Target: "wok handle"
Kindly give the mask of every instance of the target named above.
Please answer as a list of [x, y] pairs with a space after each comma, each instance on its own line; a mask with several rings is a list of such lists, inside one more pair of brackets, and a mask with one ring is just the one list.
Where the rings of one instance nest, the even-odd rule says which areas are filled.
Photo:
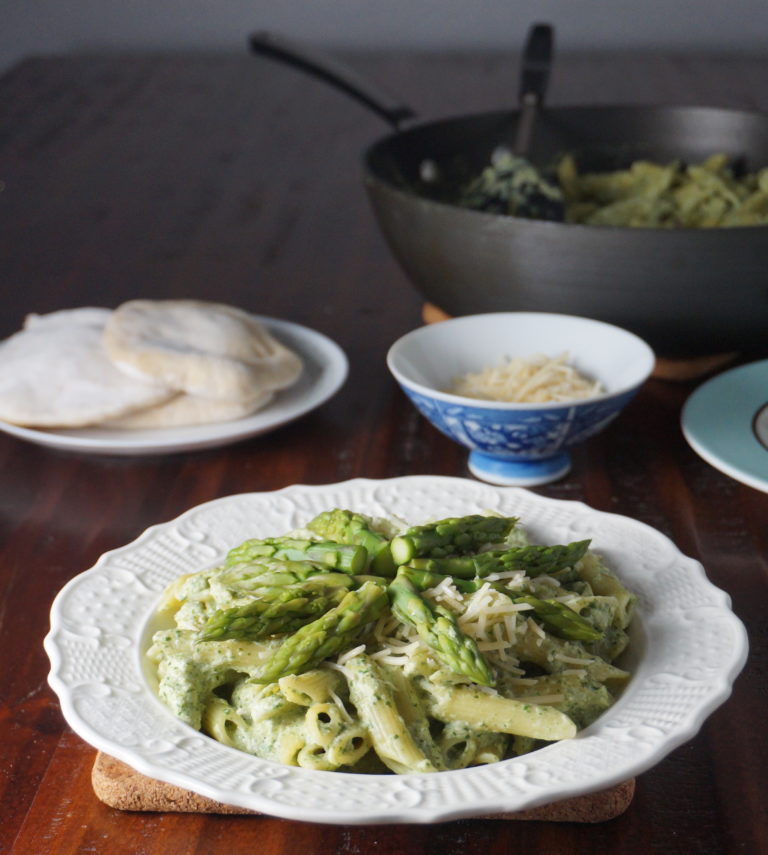
[[520, 156], [525, 156], [529, 149], [538, 112], [544, 102], [548, 83], [553, 53], [554, 33], [552, 26], [548, 24], [536, 24], [530, 28], [524, 49], [521, 67], [519, 96], [520, 112], [513, 148], [514, 153]]
[[399, 129], [400, 123], [407, 119], [415, 118], [416, 114], [407, 106], [396, 102], [385, 94], [377, 90], [375, 86], [359, 77], [356, 72], [333, 58], [314, 51], [281, 36], [262, 31], [252, 34], [249, 38], [250, 49], [253, 53], [265, 56], [306, 72], [324, 81], [346, 93], [386, 120], [395, 130]]

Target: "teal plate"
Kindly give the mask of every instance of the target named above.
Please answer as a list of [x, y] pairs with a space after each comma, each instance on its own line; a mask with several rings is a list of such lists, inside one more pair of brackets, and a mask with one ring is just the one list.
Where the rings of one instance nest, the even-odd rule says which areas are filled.
[[682, 411], [681, 422], [683, 433], [690, 446], [707, 462], [730, 477], [761, 491], [768, 492], [768, 359], [735, 368], [713, 378], [697, 388], [687, 400]]

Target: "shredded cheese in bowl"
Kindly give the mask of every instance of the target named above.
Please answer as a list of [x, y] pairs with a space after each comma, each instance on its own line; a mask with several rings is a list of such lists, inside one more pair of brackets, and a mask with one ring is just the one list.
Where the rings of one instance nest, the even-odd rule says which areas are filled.
[[468, 373], [455, 379], [451, 388], [447, 391], [460, 396], [478, 399], [520, 403], [543, 403], [585, 399], [604, 393], [605, 389], [600, 382], [587, 377], [568, 364], [569, 354], [564, 352], [555, 357], [538, 354], [528, 357], [505, 357], [498, 365], [486, 367], [476, 373]]

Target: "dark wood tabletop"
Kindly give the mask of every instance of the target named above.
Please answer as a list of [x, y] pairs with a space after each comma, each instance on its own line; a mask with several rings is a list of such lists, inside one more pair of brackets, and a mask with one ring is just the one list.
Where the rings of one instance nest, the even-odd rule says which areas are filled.
[[[384, 357], [390, 342], [421, 323], [422, 300], [393, 261], [366, 205], [359, 167], [361, 149], [386, 131], [380, 121], [343, 96], [288, 69], [245, 55], [166, 55], [134, 57], [29, 58], [0, 77], [0, 338], [18, 329], [26, 313], [89, 305], [113, 307], [135, 297], [213, 299], [310, 326], [332, 337], [348, 354], [351, 374], [341, 392], [319, 409], [271, 433], [229, 446], [200, 452], [136, 457], [100, 456], [51, 450], [0, 433], [0, 852], [27, 853], [319, 853], [577, 853], [768, 853], [768, 667], [768, 496], [715, 471], [688, 447], [679, 428], [681, 405], [698, 383], [652, 379], [607, 431], [574, 450], [572, 472], [536, 492], [636, 518], [668, 535], [684, 553], [701, 560], [711, 581], [728, 592], [750, 635], [751, 653], [730, 699], [712, 714], [698, 735], [638, 778], [634, 801], [622, 817], [597, 825], [469, 820], [429, 827], [336, 827], [262, 818], [120, 812], [94, 796], [89, 779], [95, 751], [68, 728], [46, 679], [50, 665], [42, 647], [52, 598], [69, 579], [94, 564], [100, 554], [134, 539], [146, 528], [220, 495], [346, 480], [430, 473], [468, 477], [465, 453], [416, 414], [387, 372]], [[768, 61], [759, 58], [621, 55], [562, 56], [550, 85], [552, 103], [678, 103], [768, 109]], [[510, 106], [516, 96], [517, 59], [510, 55], [359, 55], [351, 58], [358, 69], [429, 117]]]

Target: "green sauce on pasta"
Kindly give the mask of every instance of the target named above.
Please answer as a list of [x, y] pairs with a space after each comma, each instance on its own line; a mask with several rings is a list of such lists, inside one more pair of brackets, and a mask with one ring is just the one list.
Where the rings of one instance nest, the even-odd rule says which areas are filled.
[[[312, 559], [242, 558], [242, 546], [230, 553], [238, 559], [179, 578], [164, 593], [158, 612], [175, 626], [155, 633], [148, 655], [157, 670], [159, 697], [178, 718], [225, 744], [269, 760], [313, 769], [381, 773], [433, 772], [495, 762], [574, 735], [610, 706], [630, 676], [614, 663], [626, 647], [635, 598], [584, 541], [568, 545], [532, 546], [518, 520], [489, 514], [455, 518], [398, 532], [397, 524], [335, 510], [323, 516], [322, 525], [333, 524], [339, 545], [365, 540], [374, 545], [377, 556], [343, 574], [318, 561], [310, 545], [322, 538], [309, 530], [289, 533], [292, 551], [303, 541]], [[413, 563], [382, 562], [382, 541], [396, 554]], [[333, 565], [341, 554], [325, 536], [322, 552]], [[461, 575], [439, 572], [448, 567]]]

